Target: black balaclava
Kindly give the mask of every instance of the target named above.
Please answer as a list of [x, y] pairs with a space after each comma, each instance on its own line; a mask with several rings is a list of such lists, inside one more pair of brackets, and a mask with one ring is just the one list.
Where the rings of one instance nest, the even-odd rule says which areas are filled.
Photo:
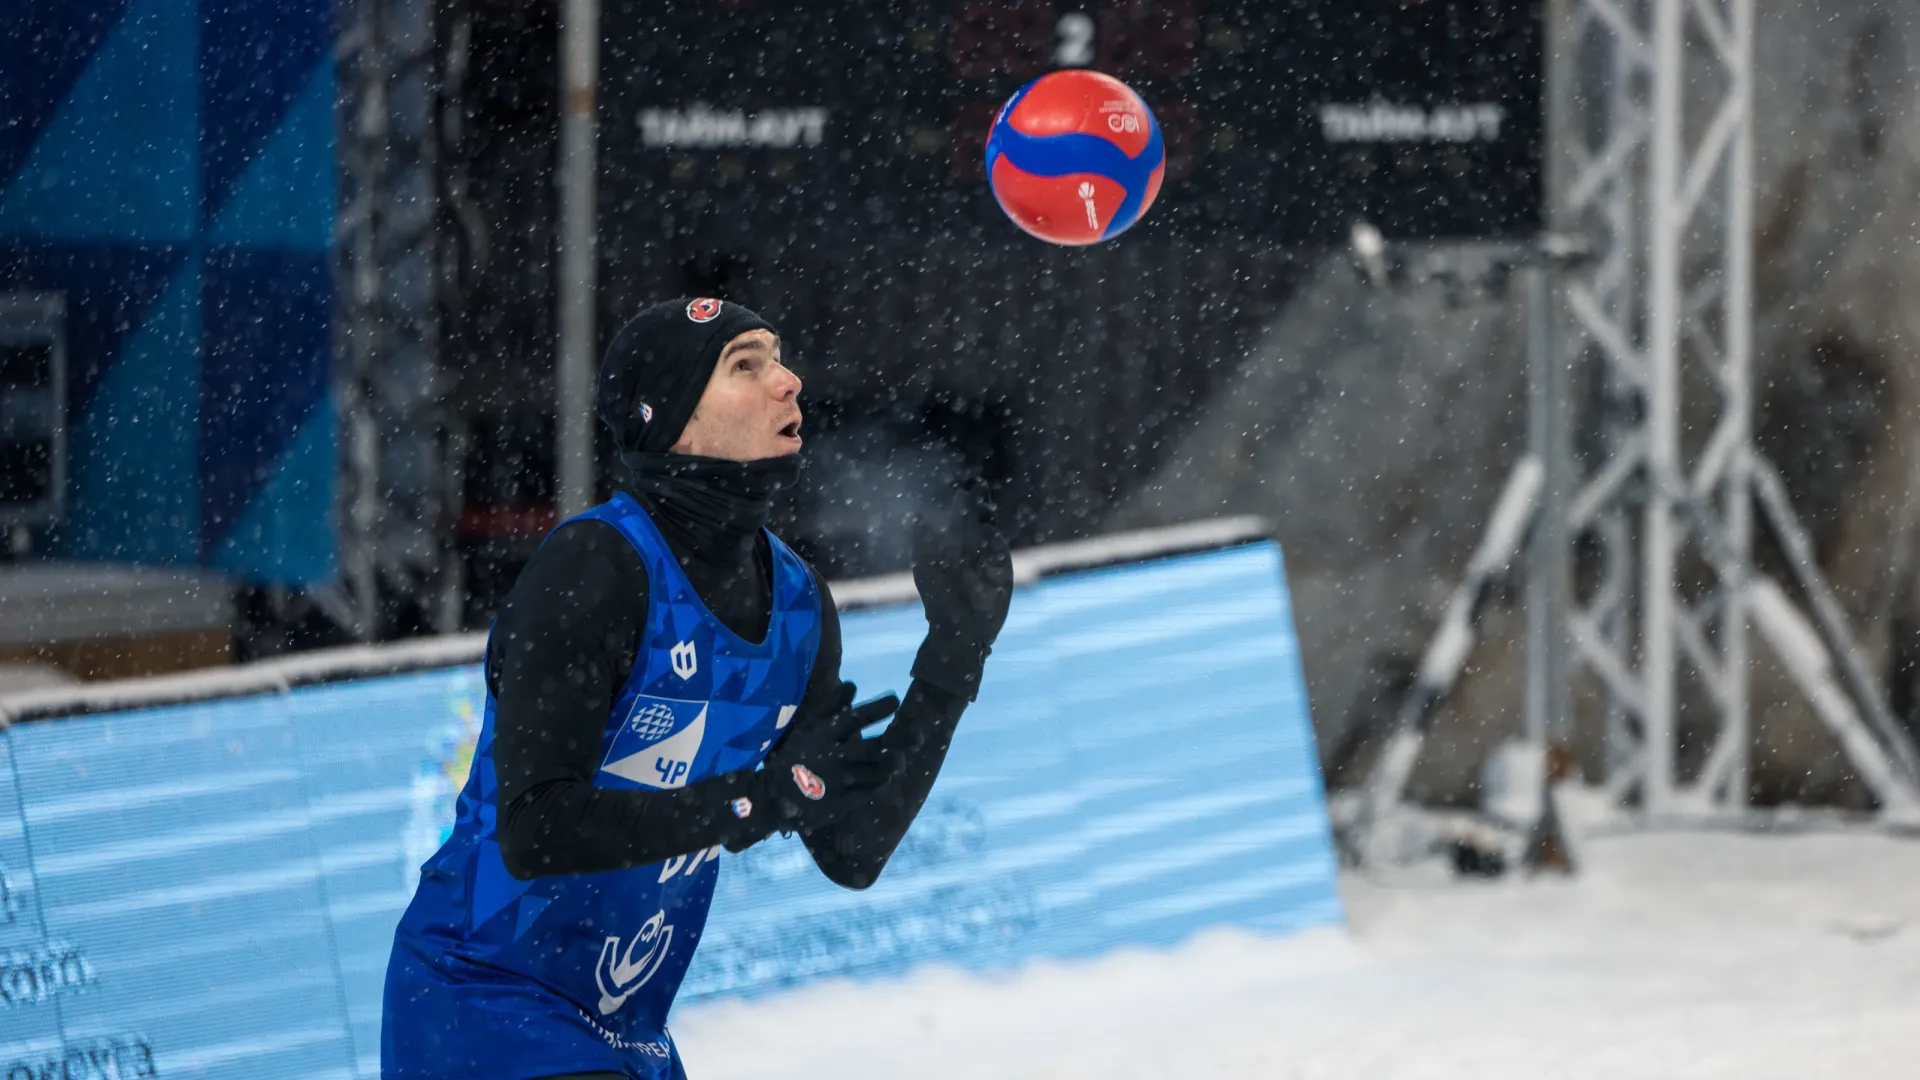
[[726, 343], [746, 331], [775, 328], [751, 310], [724, 300], [685, 297], [649, 306], [620, 328], [603, 359], [596, 401], [598, 415], [610, 429], [631, 479], [629, 487], [670, 539], [678, 539], [691, 552], [718, 558], [754, 539], [769, 517], [773, 495], [796, 478], [801, 464], [797, 454], [745, 463], [672, 452], [704, 391]]

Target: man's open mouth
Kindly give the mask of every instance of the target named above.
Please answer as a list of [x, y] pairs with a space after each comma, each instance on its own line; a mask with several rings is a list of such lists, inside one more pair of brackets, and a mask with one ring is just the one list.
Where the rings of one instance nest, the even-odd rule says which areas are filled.
[[800, 419], [796, 419], [779, 430], [779, 434], [784, 437], [793, 438], [798, 438], [801, 423]]

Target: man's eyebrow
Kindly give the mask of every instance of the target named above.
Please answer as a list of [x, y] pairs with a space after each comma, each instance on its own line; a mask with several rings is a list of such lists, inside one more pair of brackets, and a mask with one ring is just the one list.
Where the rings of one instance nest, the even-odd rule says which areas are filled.
[[[767, 343], [762, 339], [753, 338], [730, 343], [723, 351], [721, 358], [723, 360], [738, 350], [757, 347], [763, 348], [767, 347]], [[777, 353], [779, 341], [776, 337], [772, 347]]]

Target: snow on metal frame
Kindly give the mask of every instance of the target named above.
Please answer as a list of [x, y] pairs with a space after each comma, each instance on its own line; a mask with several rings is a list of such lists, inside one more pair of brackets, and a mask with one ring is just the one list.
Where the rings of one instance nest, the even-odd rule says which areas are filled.
[[[0, 729], [26, 721], [288, 691], [298, 686], [476, 663], [483, 657], [487, 634], [481, 631], [385, 644], [340, 647], [220, 669], [0, 694]], [[1236, 516], [1030, 548], [1014, 553], [1015, 582], [1025, 585], [1054, 574], [1233, 546], [1271, 537], [1271, 524], [1256, 516]], [[905, 572], [828, 584], [837, 607], [843, 612], [917, 599], [910, 573]]]

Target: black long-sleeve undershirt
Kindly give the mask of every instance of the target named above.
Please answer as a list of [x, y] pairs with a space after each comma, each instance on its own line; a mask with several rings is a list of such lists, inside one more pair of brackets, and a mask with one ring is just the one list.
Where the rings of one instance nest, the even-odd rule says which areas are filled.
[[911, 684], [893, 722], [883, 736], [890, 750], [907, 755], [905, 774], [866, 799], [863, 806], [836, 825], [801, 835], [820, 870], [831, 880], [847, 888], [862, 889], [873, 885], [929, 796], [968, 701], [917, 679]]
[[[737, 819], [729, 805], [749, 789], [747, 772], [730, 773], [663, 791], [603, 789], [592, 785], [600, 763], [607, 714], [644, 640], [649, 588], [641, 559], [617, 530], [600, 521], [582, 521], [558, 530], [529, 560], [495, 623], [488, 654], [487, 681], [496, 699], [494, 754], [499, 812], [497, 836], [508, 871], [520, 879], [627, 869], [723, 844], [736, 847], [762, 838], [772, 829], [763, 818]], [[875, 880], [926, 798], [966, 701], [915, 682], [885, 736], [890, 749], [909, 754], [905, 776], [871, 798], [855, 818], [803, 837], [826, 877], [858, 889]], [[722, 623], [746, 639], [763, 639], [771, 606], [771, 557], [764, 537], [750, 537], [736, 552], [693, 553], [669, 534], [667, 538], [697, 594]], [[840, 634], [837, 612], [823, 584], [821, 645], [794, 723], [822, 720], [839, 695]]]

